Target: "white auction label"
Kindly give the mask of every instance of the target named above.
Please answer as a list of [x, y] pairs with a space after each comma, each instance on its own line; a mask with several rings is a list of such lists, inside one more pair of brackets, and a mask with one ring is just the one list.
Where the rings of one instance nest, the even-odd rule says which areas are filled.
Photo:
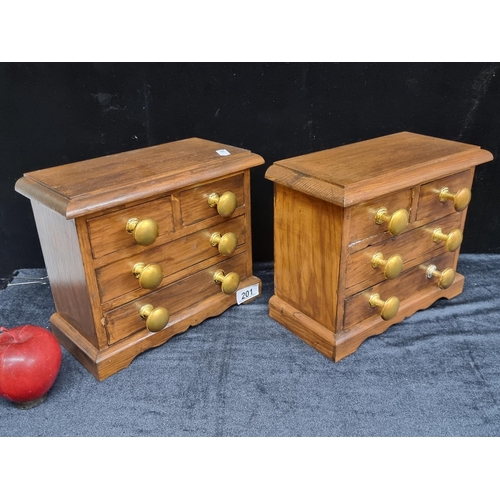
[[249, 286], [239, 290], [236, 293], [237, 303], [238, 305], [258, 296], [259, 294], [259, 287], [258, 283], [253, 285]]
[[224, 149], [220, 149], [215, 151], [221, 156], [229, 156], [230, 154], [230, 152], [228, 150]]

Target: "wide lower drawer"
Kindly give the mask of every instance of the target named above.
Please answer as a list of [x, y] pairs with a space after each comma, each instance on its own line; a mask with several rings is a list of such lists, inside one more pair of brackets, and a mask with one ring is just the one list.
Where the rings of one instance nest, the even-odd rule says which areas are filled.
[[441, 272], [447, 268], [453, 267], [454, 258], [454, 254], [448, 252], [429, 259], [401, 274], [401, 276], [393, 280], [388, 280], [366, 289], [350, 297], [345, 300], [344, 317], [344, 329], [348, 329], [368, 318], [373, 316], [380, 315], [380, 308], [370, 306], [370, 299], [373, 294], [379, 294], [381, 300], [384, 301], [393, 296], [397, 297], [401, 302], [422, 290], [429, 287], [434, 287], [438, 288], [438, 278], [433, 275], [429, 278], [428, 273], [429, 266], [434, 265], [437, 271]]
[[462, 224], [462, 213], [454, 213], [446, 217], [417, 228], [390, 239], [385, 240], [381, 243], [369, 246], [359, 251], [347, 256], [346, 294], [351, 295], [374, 284], [385, 280], [386, 266], [390, 276], [391, 259], [395, 259], [399, 256], [403, 264], [403, 270], [407, 270], [433, 256], [442, 253], [444, 245], [443, 241], [433, 241], [434, 229], [441, 228], [443, 233], [448, 234], [455, 229], [460, 228]]
[[155, 308], [161, 306], [166, 308], [171, 316], [210, 297], [220, 294], [222, 300], [225, 296], [220, 287], [214, 280], [214, 273], [221, 268], [225, 273], [236, 272], [242, 280], [247, 278], [246, 271], [246, 253], [242, 253], [222, 263], [207, 268], [170, 285], [162, 288], [123, 306], [112, 310], [104, 314], [103, 322], [107, 332], [109, 345], [113, 344], [137, 332], [146, 328], [145, 321], [139, 314], [142, 307], [149, 304]]
[[156, 288], [166, 284], [170, 281], [169, 277], [183, 270], [188, 270], [191, 266], [209, 259], [217, 257], [221, 261], [227, 258], [219, 253], [218, 247], [211, 246], [210, 239], [215, 232], [223, 235], [227, 233], [235, 233], [238, 244], [236, 251], [246, 244], [245, 215], [236, 218], [225, 220], [221, 220], [215, 225], [211, 227], [172, 241], [163, 245], [145, 249], [141, 254], [128, 257], [112, 263], [96, 270], [96, 276], [101, 299], [101, 303], [105, 304], [114, 299], [135, 291], [135, 296], [148, 294], [152, 290], [145, 288], [141, 288], [140, 281], [132, 272], [135, 265], [141, 262], [145, 265], [155, 264], [161, 266], [163, 278]]

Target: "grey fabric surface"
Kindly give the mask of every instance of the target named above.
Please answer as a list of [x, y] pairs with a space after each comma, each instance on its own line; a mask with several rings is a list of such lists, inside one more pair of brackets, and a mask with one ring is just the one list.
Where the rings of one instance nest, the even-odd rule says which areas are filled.
[[[267, 304], [273, 290], [273, 263], [256, 263], [253, 272], [263, 280], [263, 294], [253, 302], [231, 308], [219, 317], [209, 319], [166, 343], [137, 357], [128, 368], [99, 383], [64, 349], [60, 373], [45, 402], [31, 410], [21, 410], [5, 399], [0, 399], [0, 436], [500, 436], [500, 255], [461, 255], [458, 270], [466, 277], [464, 293], [449, 301], [444, 299], [363, 343], [353, 355], [335, 364], [311, 348], [269, 317]], [[0, 292], [0, 326], [10, 327], [30, 322], [47, 328], [54, 308], [49, 285], [8, 286]], [[45, 269], [23, 269], [18, 276], [44, 276]]]

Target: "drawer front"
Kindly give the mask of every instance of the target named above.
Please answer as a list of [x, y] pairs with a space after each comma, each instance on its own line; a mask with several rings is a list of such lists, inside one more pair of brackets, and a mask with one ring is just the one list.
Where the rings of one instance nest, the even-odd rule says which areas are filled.
[[97, 217], [88, 220], [87, 225], [92, 251], [92, 255], [96, 259], [114, 252], [128, 248], [141, 247], [137, 244], [132, 235], [126, 231], [126, 226], [129, 219], [136, 218], [140, 220], [151, 218], [157, 222], [159, 227], [159, 235], [154, 245], [160, 244], [167, 239], [174, 229], [171, 196], [165, 196], [155, 200], [133, 206]]
[[139, 312], [142, 307], [148, 304], [157, 307], [161, 306], [167, 308], [171, 318], [177, 313], [217, 294], [225, 297], [220, 286], [213, 281], [213, 274], [221, 268], [225, 273], [234, 272], [238, 273], [241, 280], [246, 279], [246, 254], [242, 253], [223, 262], [210, 267], [136, 300], [123, 306], [104, 314], [104, 321], [108, 336], [108, 340], [110, 345], [135, 333], [145, 329], [145, 320], [140, 317]]
[[404, 209], [410, 214], [414, 189], [408, 189], [393, 193], [353, 206], [350, 212], [351, 219], [349, 241], [351, 243], [376, 235], [380, 235], [386, 233], [387, 237], [391, 237], [388, 231], [388, 224], [384, 222], [380, 224], [376, 224], [376, 215], [379, 209], [386, 208], [389, 215], [391, 215], [398, 210]]
[[211, 194], [216, 193], [220, 196], [227, 191], [233, 192], [236, 196], [237, 203], [236, 208], [241, 207], [245, 205], [244, 192], [244, 181], [243, 174], [233, 176], [208, 183], [189, 189], [180, 192], [179, 195], [181, 214], [183, 226], [188, 226], [200, 221], [215, 217], [221, 217], [218, 213], [216, 207], [211, 207], [208, 203], [208, 199]]
[[452, 213], [456, 213], [454, 206], [454, 202], [451, 198], [440, 201], [440, 193], [442, 189], [447, 187], [450, 193], [454, 194], [465, 188], [470, 189], [472, 185], [473, 177], [473, 168], [469, 170], [450, 176], [436, 180], [421, 186], [419, 195], [417, 212], [416, 216], [418, 221], [429, 218], [440, 218]]
[[386, 240], [380, 244], [369, 246], [355, 253], [347, 256], [346, 294], [350, 295], [386, 279], [384, 274], [385, 268], [382, 262], [377, 267], [373, 267], [372, 260], [376, 254], [381, 254], [382, 260], [388, 261], [392, 256], [399, 255], [403, 262], [403, 270], [407, 270], [432, 256], [442, 253], [444, 249], [441, 241], [433, 242], [433, 231], [439, 227], [446, 235], [454, 229], [461, 228], [462, 214], [454, 213], [447, 217], [403, 233], [396, 237]]
[[[401, 276], [393, 280], [387, 280], [350, 297], [345, 300], [344, 319], [344, 328], [348, 329], [370, 317], [380, 315], [380, 308], [376, 307], [372, 308], [369, 304], [370, 298], [372, 294], [378, 293], [381, 299], [385, 301], [392, 296], [396, 296], [401, 302], [425, 288], [432, 287], [438, 288], [438, 281], [436, 277], [427, 278], [427, 270], [430, 265], [435, 265], [438, 271], [442, 271], [445, 269], [453, 266], [454, 258], [454, 253], [447, 252], [429, 259], [401, 274]], [[381, 317], [379, 321], [384, 321]]]
[[115, 298], [131, 292], [136, 295], [145, 295], [152, 290], [141, 288], [139, 281], [132, 273], [133, 266], [140, 261], [146, 264], [157, 264], [161, 266], [164, 278], [158, 287], [169, 282], [169, 276], [184, 270], [189, 271], [189, 267], [210, 258], [219, 257], [220, 262], [228, 257], [219, 254], [218, 248], [211, 245], [210, 240], [211, 235], [216, 232], [223, 234], [231, 232], [236, 235], [238, 243], [237, 251], [244, 246], [246, 241], [245, 222], [245, 215], [232, 219], [222, 220], [212, 227], [205, 229], [162, 245], [146, 249], [138, 255], [127, 257], [96, 270], [96, 275], [102, 303], [105, 303]]

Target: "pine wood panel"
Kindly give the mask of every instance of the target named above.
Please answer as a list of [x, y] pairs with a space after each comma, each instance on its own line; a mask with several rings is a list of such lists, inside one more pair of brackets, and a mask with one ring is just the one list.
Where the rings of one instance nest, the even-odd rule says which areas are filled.
[[279, 185], [275, 185], [275, 277], [275, 292], [278, 297], [285, 298], [290, 304], [314, 318], [317, 322], [330, 329], [334, 328], [336, 316], [336, 309], [333, 305], [337, 301], [343, 217], [343, 208]]
[[68, 220], [56, 212], [39, 203], [35, 200], [31, 200], [32, 206], [45, 264], [50, 281], [51, 290], [56, 308], [73, 327], [79, 330], [84, 337], [95, 346], [99, 346], [95, 333], [92, 305], [90, 300], [83, 261], [74, 220]]

